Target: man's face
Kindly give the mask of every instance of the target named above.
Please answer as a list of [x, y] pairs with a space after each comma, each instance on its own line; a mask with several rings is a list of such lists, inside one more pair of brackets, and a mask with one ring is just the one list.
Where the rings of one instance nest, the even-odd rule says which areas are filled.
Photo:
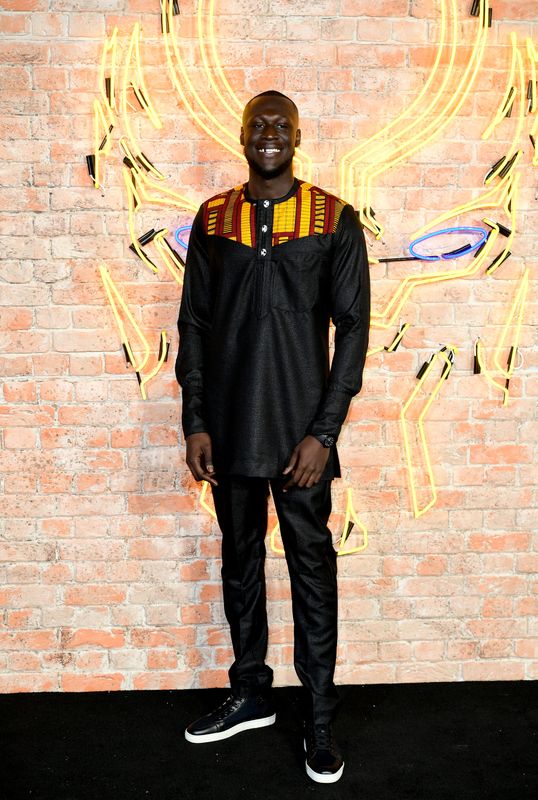
[[296, 145], [300, 144], [300, 133], [297, 114], [293, 106], [286, 98], [270, 95], [256, 98], [245, 106], [240, 141], [244, 148], [244, 154], [251, 170], [264, 179], [276, 178], [288, 170], [292, 163]]

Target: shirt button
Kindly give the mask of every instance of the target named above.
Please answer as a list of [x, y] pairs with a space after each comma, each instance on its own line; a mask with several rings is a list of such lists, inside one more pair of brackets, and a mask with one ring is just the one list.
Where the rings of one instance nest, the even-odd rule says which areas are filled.
[[266, 256], [267, 252], [267, 251], [264, 247], [260, 252], [262, 256]]
[[264, 224], [261, 229], [263, 233], [267, 232], [268, 228], [268, 226]]
[[270, 204], [269, 200], [264, 200], [263, 205], [267, 208]]

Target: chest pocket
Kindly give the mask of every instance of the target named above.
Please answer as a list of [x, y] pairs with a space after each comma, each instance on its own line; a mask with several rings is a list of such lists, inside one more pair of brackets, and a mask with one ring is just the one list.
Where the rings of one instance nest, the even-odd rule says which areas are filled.
[[272, 304], [274, 308], [294, 312], [301, 312], [311, 310], [320, 300], [322, 289], [324, 267], [327, 261], [318, 254], [295, 252], [293, 260], [287, 258], [275, 261], [273, 279]]

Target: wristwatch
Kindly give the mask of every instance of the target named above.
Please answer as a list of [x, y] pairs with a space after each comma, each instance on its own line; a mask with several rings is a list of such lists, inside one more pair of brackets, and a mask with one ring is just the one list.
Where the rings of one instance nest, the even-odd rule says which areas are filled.
[[330, 434], [325, 434], [315, 435], [314, 433], [314, 437], [324, 446], [322, 447], [328, 448], [332, 447], [335, 443], [335, 437]]

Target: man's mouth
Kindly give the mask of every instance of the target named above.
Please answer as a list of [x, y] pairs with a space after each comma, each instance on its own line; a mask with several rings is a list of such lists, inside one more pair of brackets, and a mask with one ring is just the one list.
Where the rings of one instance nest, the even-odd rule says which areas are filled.
[[271, 147], [268, 147], [264, 148], [258, 148], [258, 151], [265, 154], [270, 155], [276, 154], [281, 152], [282, 151], [278, 148]]

